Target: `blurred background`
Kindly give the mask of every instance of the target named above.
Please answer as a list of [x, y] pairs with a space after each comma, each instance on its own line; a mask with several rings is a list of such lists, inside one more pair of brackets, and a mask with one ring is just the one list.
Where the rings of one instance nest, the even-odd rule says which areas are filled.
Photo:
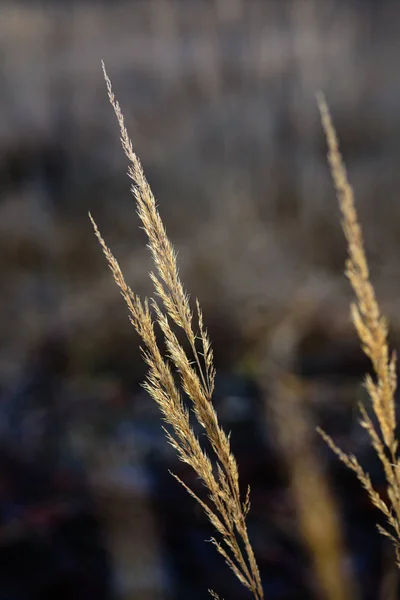
[[[349, 318], [350, 287], [342, 274], [346, 251], [314, 94], [323, 89], [331, 107], [363, 222], [373, 281], [392, 328], [395, 348], [400, 330], [399, 224], [400, 86], [398, 71], [400, 4], [391, 0], [0, 0], [0, 328], [0, 599], [5, 600], [161, 600], [206, 599], [210, 587], [226, 598], [249, 598], [207, 540], [213, 535], [200, 510], [168, 474], [170, 468], [197, 490], [198, 483], [165, 443], [158, 412], [140, 386], [145, 374], [137, 339], [86, 216], [90, 209], [135, 293], [152, 295], [148, 272], [152, 267], [131, 195], [115, 117], [107, 99], [100, 63], [103, 59], [171, 239], [177, 249], [182, 278], [190, 294], [200, 300], [213, 344], [218, 374], [215, 401], [223, 425], [230, 431], [244, 486], [251, 483], [252, 495], [249, 529], [268, 599], [327, 598], [312, 558], [316, 539], [332, 573], [338, 572], [354, 592], [332, 591], [331, 600], [398, 598], [398, 586], [391, 547], [375, 532], [377, 518], [360, 486], [313, 434], [315, 424], [322, 424], [345, 449], [357, 452], [380, 490], [385, 483], [357, 423], [356, 403], [366, 397], [360, 381], [369, 366], [360, 352]], [[341, 532], [337, 542], [322, 516], [310, 535], [299, 507], [305, 490], [315, 490], [308, 504], [317, 517], [321, 484], [304, 466], [311, 455], [324, 482]], [[288, 395], [283, 373], [291, 373], [297, 383]]]

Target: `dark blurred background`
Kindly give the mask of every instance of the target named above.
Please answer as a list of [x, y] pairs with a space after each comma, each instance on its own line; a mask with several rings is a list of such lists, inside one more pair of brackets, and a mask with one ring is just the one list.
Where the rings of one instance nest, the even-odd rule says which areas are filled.
[[[268, 599], [323, 598], [313, 575], [310, 556], [300, 534], [286, 466], [270, 416], [274, 408], [274, 372], [290, 369], [304, 386], [308, 417], [362, 456], [378, 487], [384, 483], [357, 424], [356, 404], [365, 395], [359, 383], [368, 366], [361, 354], [349, 320], [350, 289], [342, 273], [346, 251], [336, 202], [325, 159], [326, 152], [314, 94], [323, 89], [331, 107], [363, 223], [373, 280], [393, 331], [394, 347], [399, 333], [399, 219], [400, 87], [398, 72], [400, 4], [389, 0], [0, 0], [0, 328], [0, 596], [2, 600], [80, 599], [90, 600], [205, 599], [211, 587], [227, 598], [248, 598], [207, 540], [212, 534], [200, 511], [167, 472], [170, 468], [195, 487], [199, 484], [176, 460], [164, 441], [158, 413], [140, 386], [145, 373], [136, 337], [86, 216], [90, 209], [135, 293], [150, 295], [150, 260], [130, 192], [116, 121], [107, 99], [100, 61], [104, 59], [135, 147], [157, 199], [170, 237], [177, 249], [182, 277], [190, 294], [199, 298], [214, 347], [218, 375], [215, 401], [238, 458], [243, 484], [251, 483], [253, 492], [249, 526]], [[358, 485], [316, 439], [313, 451], [329, 477], [344, 530], [343, 564], [357, 582], [359, 599], [398, 598], [391, 550], [375, 533], [376, 516]]]

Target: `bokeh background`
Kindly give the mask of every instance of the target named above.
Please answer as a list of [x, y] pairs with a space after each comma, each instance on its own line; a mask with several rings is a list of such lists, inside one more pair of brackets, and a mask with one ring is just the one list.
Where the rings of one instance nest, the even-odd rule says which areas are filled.
[[[164, 442], [159, 415], [140, 386], [145, 373], [136, 337], [86, 216], [90, 209], [135, 293], [152, 295], [148, 272], [152, 266], [131, 196], [116, 121], [107, 99], [100, 61], [104, 59], [135, 147], [157, 199], [170, 237], [177, 249], [182, 277], [191, 296], [199, 298], [214, 347], [218, 375], [215, 401], [238, 458], [243, 484], [250, 482], [253, 490], [249, 527], [268, 599], [325, 598], [316, 578], [289, 481], [297, 443], [295, 411], [287, 411], [278, 381], [284, 371], [295, 376], [312, 437], [314, 423], [322, 424], [347, 448], [359, 452], [379, 488], [383, 479], [367, 448], [356, 418], [357, 401], [365, 397], [360, 382], [368, 366], [361, 354], [349, 320], [350, 289], [342, 273], [346, 252], [314, 94], [323, 89], [331, 106], [364, 228], [373, 281], [392, 326], [394, 347], [399, 333], [399, 170], [400, 88], [398, 72], [400, 5], [394, 0], [0, 0], [0, 328], [0, 597], [6, 600], [105, 598], [110, 600], [205, 599], [209, 587], [227, 598], [248, 598], [206, 540], [212, 535], [200, 511], [167, 473], [170, 468], [195, 487], [197, 483]], [[353, 581], [359, 599], [398, 598], [391, 548], [375, 533], [376, 516], [359, 487], [316, 438], [310, 449], [328, 479], [343, 532], [341, 568]], [[326, 524], [319, 523], [323, 548]]]

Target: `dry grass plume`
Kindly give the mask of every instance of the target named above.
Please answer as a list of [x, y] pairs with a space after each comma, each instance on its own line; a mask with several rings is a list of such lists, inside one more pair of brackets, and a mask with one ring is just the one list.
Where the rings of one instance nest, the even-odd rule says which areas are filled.
[[[145, 388], [158, 405], [165, 421], [172, 428], [165, 433], [181, 460], [191, 466], [208, 490], [209, 502], [204, 502], [183, 482], [176, 477], [192, 497], [199, 502], [218, 534], [218, 539], [211, 540], [242, 584], [250, 590], [256, 600], [264, 599], [259, 572], [247, 531], [246, 517], [250, 507], [249, 490], [243, 500], [240, 493], [237, 463], [231, 451], [229, 438], [220, 426], [212, 401], [215, 373], [212, 348], [203, 322], [202, 311], [196, 301], [196, 320], [179, 276], [176, 255], [157, 209], [156, 202], [127, 132], [120, 107], [113, 93], [111, 83], [103, 64], [103, 69], [109, 97], [119, 123], [122, 147], [129, 161], [128, 174], [133, 183], [131, 189], [136, 201], [138, 214], [148, 237], [148, 245], [157, 271], [150, 274], [159, 303], [154, 300], [142, 302], [126, 283], [118, 263], [104, 241], [94, 220], [90, 217], [95, 231], [115, 280], [128, 307], [130, 320], [143, 341], [143, 356], [149, 368]], [[204, 430], [213, 451], [213, 462], [204, 451], [190, 424], [189, 413], [182, 401], [181, 394], [172, 370], [178, 375], [180, 387], [191, 400], [193, 413]], [[184, 332], [190, 347], [190, 354], [186, 353], [172, 328], [173, 324]], [[155, 324], [161, 329], [167, 350], [166, 359], [161, 353], [156, 339]]]
[[365, 382], [377, 421], [377, 428], [364, 406], [360, 405], [361, 423], [368, 433], [373, 447], [384, 469], [387, 485], [387, 500], [383, 499], [373, 487], [369, 474], [365, 472], [355, 456], [343, 453], [328, 435], [321, 430], [321, 434], [343, 463], [353, 470], [367, 492], [372, 502], [383, 514], [386, 518], [388, 529], [378, 526], [381, 533], [390, 538], [394, 545], [398, 566], [400, 566], [400, 483], [399, 472], [400, 462], [397, 456], [397, 441], [395, 437], [396, 424], [395, 409], [395, 395], [397, 383], [395, 354], [389, 351], [387, 323], [380, 310], [369, 274], [362, 232], [356, 211], [353, 190], [348, 180], [346, 169], [339, 148], [338, 139], [325, 98], [320, 94], [318, 100], [321, 118], [328, 145], [328, 160], [342, 215], [342, 224], [348, 246], [348, 257], [346, 265], [346, 274], [356, 295], [356, 301], [351, 307], [352, 319], [364, 352], [370, 358], [376, 378], [367, 375]]

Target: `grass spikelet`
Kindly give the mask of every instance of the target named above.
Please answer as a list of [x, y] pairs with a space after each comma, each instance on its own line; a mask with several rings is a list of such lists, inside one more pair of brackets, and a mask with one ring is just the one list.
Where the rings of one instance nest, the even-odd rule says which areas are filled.
[[[264, 597], [258, 568], [247, 532], [246, 517], [250, 504], [249, 493], [242, 502], [236, 461], [231, 451], [228, 437], [221, 427], [212, 403], [215, 373], [212, 348], [203, 320], [203, 316], [198, 301], [196, 305], [198, 332], [194, 328], [194, 316], [190, 307], [189, 300], [179, 276], [176, 255], [157, 209], [156, 202], [145, 176], [140, 162], [133, 149], [119, 104], [115, 98], [110, 80], [102, 63], [109, 98], [119, 124], [122, 147], [129, 161], [128, 174], [133, 183], [131, 189], [136, 201], [137, 211], [148, 238], [148, 244], [156, 269], [150, 276], [161, 305], [154, 300], [143, 303], [126, 283], [117, 261], [104, 241], [96, 224], [90, 214], [95, 233], [105, 255], [114, 278], [128, 307], [130, 320], [143, 342], [143, 355], [149, 369], [144, 386], [158, 405], [165, 421], [171, 426], [172, 432], [166, 431], [168, 441], [175, 449], [180, 459], [192, 467], [207, 489], [209, 502], [204, 502], [183, 481], [174, 476], [200, 505], [219, 535], [219, 539], [212, 541], [242, 584], [250, 590], [256, 600], [260, 600]], [[204, 430], [213, 450], [213, 463], [203, 450], [190, 425], [189, 414], [182, 401], [181, 396], [173, 375], [172, 367], [178, 375], [181, 388], [191, 400], [193, 413]], [[162, 356], [156, 341], [155, 324], [162, 330], [167, 351], [167, 357]], [[190, 354], [186, 353], [173, 330], [173, 324], [183, 330], [189, 344]]]
[[346, 169], [341, 155], [337, 136], [326, 101], [322, 94], [318, 94], [317, 100], [328, 147], [328, 160], [342, 215], [342, 224], [348, 247], [348, 257], [345, 271], [355, 293], [356, 301], [351, 307], [351, 315], [364, 352], [370, 358], [376, 379], [366, 376], [365, 385], [370, 397], [373, 411], [377, 419], [378, 429], [375, 428], [365, 408], [361, 406], [361, 424], [368, 433], [372, 445], [383, 467], [386, 478], [388, 503], [384, 502], [373, 487], [369, 476], [362, 468], [354, 456], [343, 453], [326, 433], [321, 432], [322, 436], [343, 463], [353, 470], [366, 490], [372, 502], [385, 516], [390, 527], [391, 534], [379, 527], [380, 531], [391, 538], [394, 543], [398, 565], [400, 554], [400, 492], [399, 463], [397, 457], [397, 441], [395, 437], [396, 424], [395, 409], [395, 394], [397, 383], [395, 354], [389, 352], [387, 323], [381, 313], [370, 277], [364, 246], [363, 237], [356, 210], [353, 190], [348, 180]]

